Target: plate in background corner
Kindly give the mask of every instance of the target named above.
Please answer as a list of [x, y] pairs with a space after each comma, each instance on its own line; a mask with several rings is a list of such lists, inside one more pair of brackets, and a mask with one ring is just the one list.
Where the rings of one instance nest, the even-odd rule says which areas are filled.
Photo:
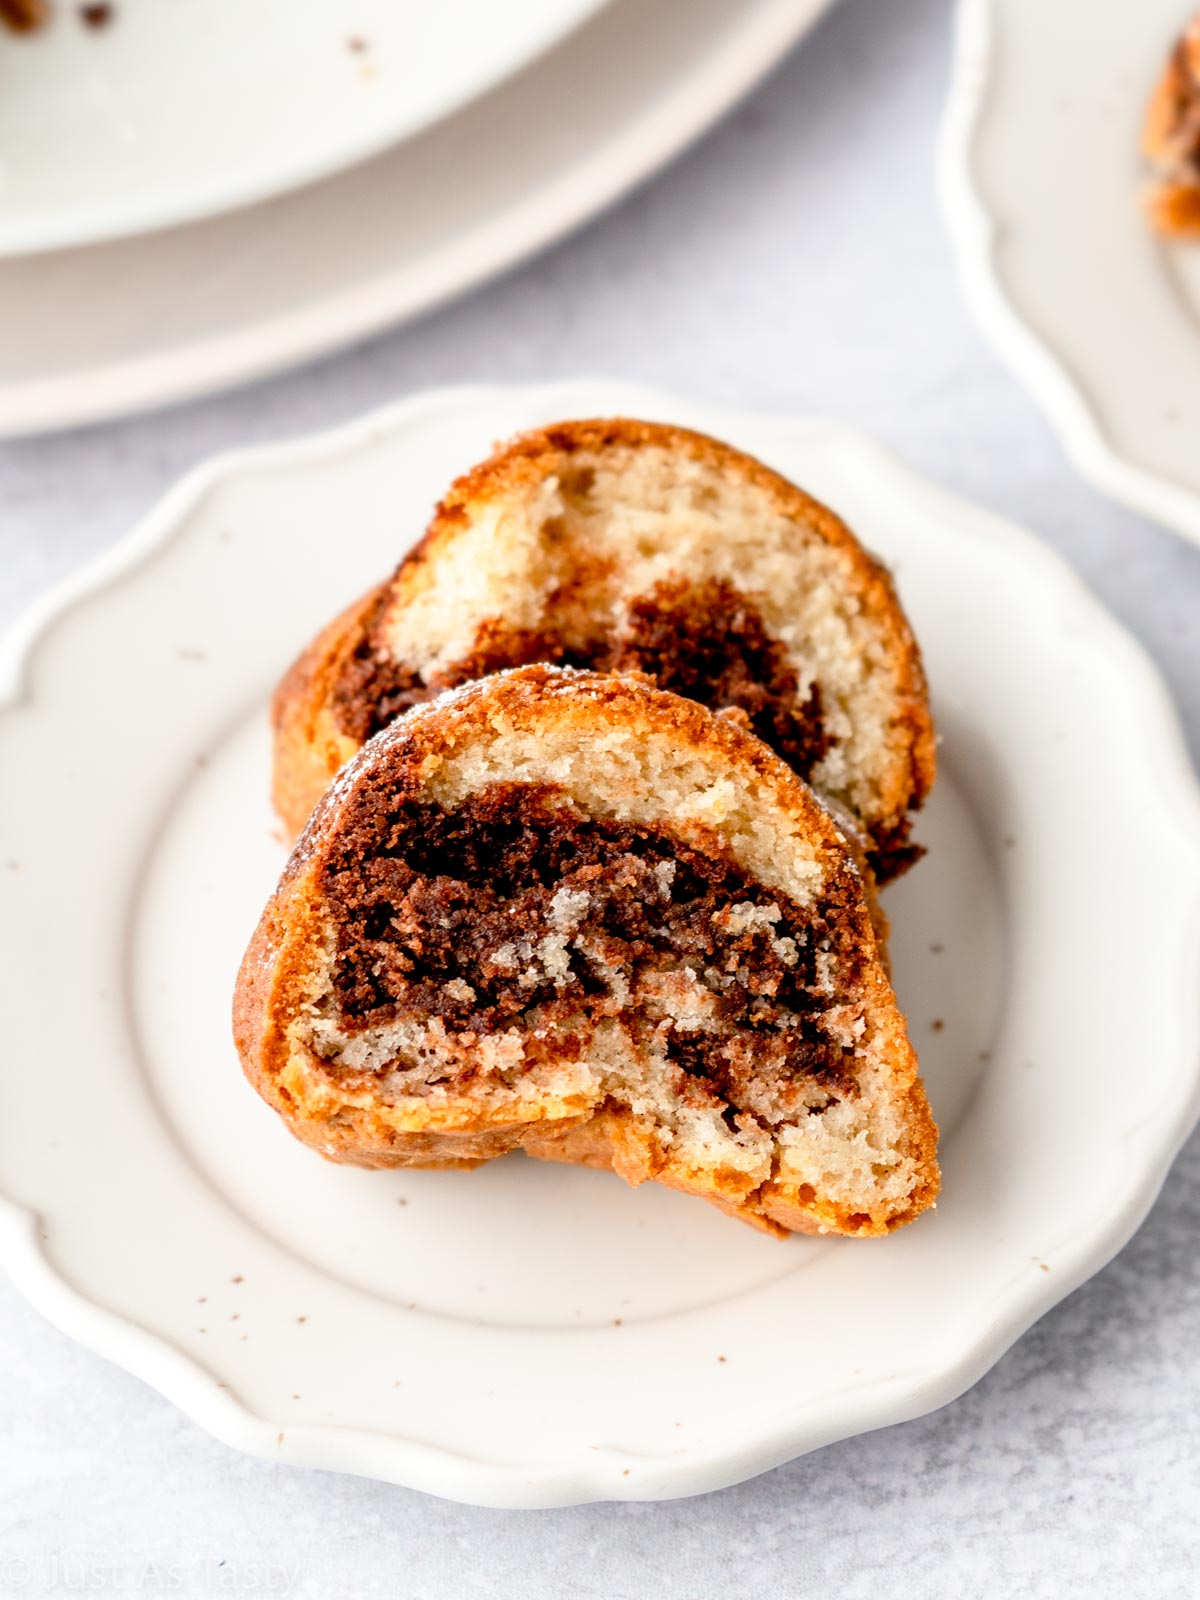
[[1138, 146], [1145, 108], [1170, 49], [1194, 7], [1188, 0], [1138, 0], [1138, 4], [1097, 7], [1083, 0], [959, 0], [953, 82], [941, 133], [939, 161], [943, 207], [967, 297], [985, 334], [1045, 413], [1081, 474], [1114, 498], [1200, 544], [1200, 244], [1163, 241], [1145, 222], [1139, 199], [1147, 174]]
[[[0, 914], [0, 959], [23, 993], [0, 1065], [0, 1258], [20, 1287], [57, 1325], [147, 1380], [223, 1440], [274, 1459], [371, 1475], [465, 1501], [519, 1507], [701, 1493], [835, 1439], [931, 1410], [976, 1380], [1026, 1326], [1109, 1258], [1142, 1219], [1196, 1113], [1200, 1088], [1200, 806], [1171, 706], [1148, 660], [1057, 559], [1027, 534], [940, 491], [843, 426], [721, 410], [632, 385], [597, 382], [529, 389], [436, 391], [319, 438], [219, 459], [191, 474], [125, 542], [40, 607], [10, 650], [10, 704], [0, 714], [0, 772], [37, 772], [38, 782], [0, 787], [0, 854], [9, 863]], [[650, 415], [714, 432], [759, 455], [832, 503], [891, 564], [925, 652], [944, 740], [942, 777], [919, 828], [931, 855], [887, 896], [897, 981], [943, 1133], [941, 1206], [886, 1241], [767, 1240], [687, 1197], [590, 1171], [509, 1158], [473, 1172], [363, 1172], [319, 1163], [243, 1083], [229, 1036], [229, 996], [244, 943], [283, 860], [267, 808], [267, 695], [280, 670], [330, 612], [396, 562], [398, 527], [418, 527], [448, 480], [505, 434], [569, 414]], [[46, 1048], [36, 1020], [50, 1004], [60, 1024], [54, 1071], [27, 1073]], [[61, 1002], [62, 902], [72, 902], [72, 1007]], [[1135, 1121], [1125, 1091], [1133, 1061], [1142, 1087]], [[278, 527], [287, 526], [295, 559], [278, 563]], [[90, 829], [75, 826], [85, 773]]]
[[399, 142], [484, 93], [581, 24], [605, 0], [521, 0], [520, 6], [496, 6], [488, 0], [440, 0], [432, 6], [386, 0], [305, 0], [299, 7], [288, 0], [117, 0], [89, 24], [83, 6], [56, 5], [42, 28], [16, 37], [0, 28], [0, 148], [3, 152], [0, 257], [72, 248], [211, 217], [322, 178]]
[[592, 217], [669, 161], [724, 114], [815, 24], [832, 0], [610, 0], [587, 24], [511, 79], [430, 129], [338, 176], [219, 218], [89, 247], [0, 260], [0, 436], [23, 435], [99, 421], [191, 398], [300, 365], [428, 311], [531, 255]]

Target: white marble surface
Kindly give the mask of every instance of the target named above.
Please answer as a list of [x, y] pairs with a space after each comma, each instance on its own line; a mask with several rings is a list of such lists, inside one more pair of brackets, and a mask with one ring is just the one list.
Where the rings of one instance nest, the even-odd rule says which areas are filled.
[[[970, 1394], [935, 1416], [831, 1447], [746, 1485], [694, 1501], [509, 1514], [458, 1507], [395, 1488], [247, 1460], [211, 1440], [143, 1385], [66, 1341], [0, 1281], [0, 1594], [122, 1588], [190, 1594], [262, 1591], [309, 1597], [569, 1595], [697, 1600], [711, 1594], [940, 1600], [965, 1594], [1136, 1599], [1197, 1593], [1200, 1427], [1200, 1139], [1192, 1138], [1146, 1225], [1118, 1260], [1039, 1324]], [[520, 380], [598, 372], [646, 378], [738, 404], [832, 413], [874, 433], [934, 478], [1029, 525], [1057, 547], [1144, 643], [1171, 681], [1195, 751], [1200, 743], [1200, 552], [1102, 500], [1075, 477], [1038, 414], [985, 348], [963, 307], [933, 195], [932, 148], [948, 63], [948, 0], [844, 0], [815, 35], [741, 111], [650, 187], [545, 258], [417, 326], [270, 385], [155, 417], [0, 449], [0, 625], [54, 580], [118, 537], [186, 467], [217, 449], [322, 428], [399, 394], [455, 380]]]

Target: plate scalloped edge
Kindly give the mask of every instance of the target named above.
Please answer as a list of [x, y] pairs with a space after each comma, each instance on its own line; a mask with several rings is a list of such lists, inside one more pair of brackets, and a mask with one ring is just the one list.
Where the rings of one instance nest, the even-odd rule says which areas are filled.
[[1021, 316], [1005, 292], [994, 262], [998, 227], [974, 183], [974, 141], [986, 106], [994, 49], [996, 0], [957, 0], [950, 89], [940, 126], [937, 149], [937, 184], [942, 212], [952, 243], [966, 299], [993, 351], [1023, 384], [1059, 436], [1071, 462], [1085, 479], [1116, 501], [1200, 544], [1200, 496], [1123, 458], [1105, 432], [1076, 381], [1056, 355]]
[[[167, 1341], [81, 1295], [59, 1274], [44, 1248], [40, 1219], [0, 1193], [0, 1263], [29, 1302], [59, 1330], [150, 1384], [213, 1436], [242, 1451], [271, 1460], [368, 1476], [475, 1504], [499, 1507], [549, 1507], [604, 1499], [665, 1498], [722, 1488], [837, 1440], [926, 1414], [952, 1401], [979, 1380], [1032, 1324], [1115, 1256], [1143, 1221], [1160, 1190], [1172, 1160], [1200, 1116], [1200, 1007], [1193, 1007], [1181, 1027], [1189, 1070], [1179, 1071], [1177, 1100], [1164, 1113], [1130, 1127], [1127, 1138], [1149, 1144], [1129, 1166], [1130, 1179], [1091, 1231], [1060, 1243], [1053, 1278], [1036, 1273], [1013, 1283], [1004, 1305], [991, 1305], [954, 1360], [910, 1366], [885, 1378], [830, 1395], [821, 1415], [784, 1420], [772, 1433], [689, 1459], [686, 1484], [646, 1474], [634, 1491], [622, 1474], [628, 1464], [646, 1468], [646, 1459], [607, 1446], [583, 1466], [553, 1465], [536, 1471], [479, 1459], [408, 1438], [340, 1425], [286, 1425], [257, 1414], [214, 1383], [211, 1374]], [[841, 423], [704, 407], [713, 428], [818, 433], [945, 513], [970, 521], [980, 537], [1022, 553], [1078, 632], [1119, 656], [1131, 694], [1140, 702], [1146, 757], [1179, 833], [1192, 841], [1197, 892], [1189, 947], [1181, 952], [1181, 975], [1200, 971], [1200, 793], [1166, 684], [1141, 646], [1099, 603], [1066, 563], [1028, 532], [933, 485], [880, 446]], [[505, 392], [572, 410], [572, 396], [585, 391], [591, 403], [611, 392], [615, 410], [637, 393], [639, 404], [666, 416], [686, 405], [679, 396], [638, 386], [578, 381], [502, 391], [480, 385], [427, 391], [315, 437], [222, 454], [188, 473], [125, 538], [36, 603], [0, 644], [0, 710], [22, 702], [26, 666], [37, 646], [65, 621], [75, 603], [116, 583], [170, 541], [187, 514], [215, 484], [235, 475], [348, 452], [420, 415]]]

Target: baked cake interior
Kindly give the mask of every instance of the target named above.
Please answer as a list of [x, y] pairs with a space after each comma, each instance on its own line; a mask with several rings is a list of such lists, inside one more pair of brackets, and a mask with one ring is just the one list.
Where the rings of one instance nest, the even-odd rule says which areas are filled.
[[341, 1105], [390, 1106], [401, 1129], [407, 1107], [443, 1107], [450, 1127], [460, 1096], [472, 1120], [515, 1125], [614, 1108], [632, 1113], [672, 1159], [748, 1194], [773, 1177], [858, 1209], [847, 1226], [872, 1231], [872, 1213], [892, 1216], [913, 1188], [916, 1163], [905, 1146], [904, 1115], [859, 993], [862, 967], [861, 885], [852, 866], [801, 860], [754, 815], [751, 800], [688, 770], [687, 758], [658, 751], [649, 804], [624, 796], [603, 801], [579, 773], [578, 752], [562, 752], [558, 781], [547, 775], [544, 742], [514, 735], [441, 762], [434, 781], [417, 785], [384, 757], [357, 783], [321, 870], [325, 953], [307, 1005], [291, 1025], [292, 1061], [307, 1078], [324, 1077]]
[[[403, 711], [445, 689], [504, 668], [537, 662], [650, 675], [663, 688], [736, 715], [807, 780], [871, 828], [879, 876], [888, 877], [908, 863], [906, 806], [912, 798], [907, 732], [897, 724], [898, 670], [878, 621], [865, 614], [851, 555], [783, 511], [765, 485], [664, 445], [610, 445], [561, 453], [557, 468], [480, 502], [419, 572], [399, 607], [384, 590], [364, 638], [334, 684], [331, 709], [342, 732], [361, 743]], [[882, 792], [880, 774], [899, 776], [905, 792]]]

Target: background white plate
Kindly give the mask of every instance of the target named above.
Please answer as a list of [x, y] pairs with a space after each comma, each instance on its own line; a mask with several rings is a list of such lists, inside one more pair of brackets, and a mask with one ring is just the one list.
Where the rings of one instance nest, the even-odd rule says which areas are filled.
[[79, 6], [62, 0], [45, 30], [16, 38], [0, 30], [0, 255], [79, 245], [209, 216], [321, 177], [400, 140], [482, 92], [572, 29], [603, 0], [522, 0], [515, 6], [486, 0], [353, 0], [116, 0], [108, 24], [90, 29], [78, 18]]
[[[59, 1326], [143, 1376], [229, 1443], [284, 1460], [368, 1473], [465, 1500], [514, 1505], [687, 1494], [736, 1480], [832, 1439], [930, 1410], [976, 1379], [1024, 1327], [1112, 1255], [1141, 1219], [1196, 1112], [1200, 1070], [1200, 820], [1194, 783], [1162, 685], [1139, 651], [1058, 561], [1024, 533], [925, 484], [857, 435], [825, 423], [727, 413], [633, 386], [597, 383], [532, 390], [436, 392], [318, 440], [223, 459], [193, 474], [111, 555], [41, 608], [24, 633], [21, 698], [0, 717], [1, 964], [13, 993], [0, 1072], [0, 1254], [18, 1284]], [[931, 856], [888, 896], [897, 979], [943, 1131], [944, 1194], [938, 1211], [886, 1241], [764, 1240], [691, 1199], [598, 1174], [512, 1159], [473, 1173], [366, 1173], [326, 1166], [295, 1144], [242, 1081], [229, 1038], [229, 996], [240, 952], [283, 859], [266, 806], [266, 693], [293, 652], [330, 612], [394, 562], [451, 476], [507, 431], [565, 415], [624, 410], [706, 427], [760, 454], [833, 503], [891, 563], [924, 646], [945, 743], [940, 783], [921, 829]]]
[[824, 0], [614, 0], [590, 24], [511, 81], [440, 126], [337, 178], [226, 218], [115, 244], [0, 262], [0, 434], [20, 434], [91, 421], [192, 396], [309, 360], [440, 303], [543, 246], [591, 216], [675, 154], [745, 93], [825, 10]]
[[953, 84], [942, 133], [940, 164], [944, 208], [969, 300], [987, 336], [1044, 410], [1078, 469], [1103, 491], [1200, 543], [1200, 246], [1166, 242], [1150, 231], [1139, 209], [1146, 171], [1139, 154], [1140, 129], [1148, 98], [1190, 10], [1186, 0], [1150, 0], [1098, 6], [1091, 0], [960, 0]]

